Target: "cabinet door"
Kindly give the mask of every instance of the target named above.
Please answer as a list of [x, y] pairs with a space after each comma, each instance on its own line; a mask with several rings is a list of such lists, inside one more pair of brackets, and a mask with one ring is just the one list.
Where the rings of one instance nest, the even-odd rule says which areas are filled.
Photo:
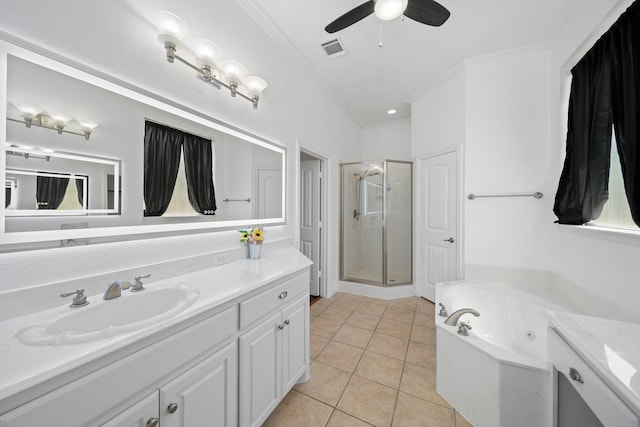
[[237, 348], [235, 342], [229, 344], [172, 381], [160, 389], [160, 414], [162, 427], [193, 427], [212, 426], [221, 427], [226, 426], [233, 427], [237, 426]]
[[304, 373], [308, 365], [308, 357], [309, 352], [308, 345], [308, 314], [309, 300], [306, 295], [294, 303], [283, 311], [283, 322], [285, 326], [283, 330], [283, 350], [282, 355], [283, 395], [287, 393], [291, 389]]
[[157, 390], [145, 398], [132, 406], [111, 420], [101, 425], [101, 427], [146, 427], [150, 426], [154, 419], [158, 421], [159, 398]]
[[281, 331], [284, 326], [281, 322], [281, 313], [278, 312], [239, 338], [240, 365], [240, 395], [239, 410], [240, 426], [259, 426], [277, 405], [279, 401], [281, 391], [279, 350], [281, 343]]

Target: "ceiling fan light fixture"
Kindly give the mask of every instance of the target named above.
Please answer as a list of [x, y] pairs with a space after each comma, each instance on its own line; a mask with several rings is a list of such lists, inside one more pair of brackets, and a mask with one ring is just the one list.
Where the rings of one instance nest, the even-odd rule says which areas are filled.
[[376, 16], [382, 20], [392, 20], [402, 15], [407, 7], [408, 0], [376, 0], [374, 10]]

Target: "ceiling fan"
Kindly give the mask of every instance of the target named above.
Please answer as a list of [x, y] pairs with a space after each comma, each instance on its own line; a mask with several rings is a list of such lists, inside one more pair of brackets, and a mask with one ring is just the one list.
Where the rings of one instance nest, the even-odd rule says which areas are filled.
[[343, 29], [353, 24], [374, 13], [380, 20], [391, 20], [403, 15], [411, 19], [424, 24], [432, 26], [440, 26], [450, 17], [450, 12], [440, 4], [433, 0], [369, 0], [344, 14], [325, 27], [325, 31], [329, 33], [334, 33]]

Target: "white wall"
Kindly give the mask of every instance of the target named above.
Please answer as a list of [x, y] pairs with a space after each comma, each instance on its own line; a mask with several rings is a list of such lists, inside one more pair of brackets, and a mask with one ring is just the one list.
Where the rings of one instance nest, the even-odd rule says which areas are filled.
[[549, 269], [548, 245], [548, 229], [554, 218], [549, 215], [548, 166], [550, 133], [549, 126], [549, 96], [548, 51], [540, 45], [467, 62], [467, 96], [465, 154], [465, 194], [526, 193], [543, 192], [547, 197], [539, 201], [533, 198], [500, 198], [465, 200], [465, 260], [466, 264], [521, 268]]
[[[94, 3], [89, 7], [76, 7], [69, 1], [53, 9], [43, 0], [36, 0], [28, 5], [16, 3], [5, 9], [0, 17], [0, 27], [43, 48], [65, 56], [197, 110], [262, 137], [284, 145], [287, 149], [287, 225], [267, 227], [265, 240], [292, 239], [297, 233], [297, 145], [300, 141], [306, 147], [328, 157], [329, 188], [328, 203], [328, 274], [330, 286], [335, 290], [337, 280], [338, 228], [338, 200], [337, 181], [339, 160], [359, 158], [360, 130], [353, 120], [314, 83], [306, 69], [284, 51], [234, 2], [203, 3], [202, 16], [183, 16], [195, 34], [215, 40], [231, 55], [244, 62], [251, 71], [264, 77], [270, 83], [258, 110], [253, 110], [249, 103], [204, 85], [194, 77], [192, 72], [178, 64], [167, 64], [153, 28], [144, 19], [144, 12], [130, 10], [123, 4]], [[101, 244], [80, 248], [64, 248], [5, 254], [0, 254], [0, 290], [32, 286], [41, 283], [65, 280], [91, 274], [219, 250], [240, 247], [237, 232], [233, 230], [206, 234], [149, 240]], [[113, 8], [123, 8], [121, 18], [114, 22]], [[206, 34], [215, 28], [215, 34]], [[141, 3], [139, 7], [152, 7]]]
[[[639, 316], [640, 308], [637, 303], [640, 299], [640, 286], [637, 286], [637, 279], [640, 275], [640, 241], [638, 236], [621, 237], [617, 238], [610, 233], [599, 233], [568, 226], [555, 225], [552, 229], [550, 246], [551, 262], [551, 269], [565, 279]], [[560, 175], [564, 156], [566, 132], [566, 101], [568, 97], [568, 86], [561, 84], [566, 81], [567, 70], [581, 57], [584, 50], [579, 48], [585, 39], [590, 38], [589, 47], [609, 26], [631, 1], [599, 1], [591, 0], [588, 7], [582, 8], [565, 22], [551, 44], [551, 74], [552, 88], [551, 92], [552, 142], [550, 174], [556, 182]], [[605, 18], [614, 6], [617, 11], [614, 16]], [[578, 55], [572, 58], [572, 54], [579, 49]]]
[[[412, 153], [418, 157], [463, 145], [464, 161], [463, 167], [464, 194], [511, 193], [544, 191], [548, 188], [549, 114], [548, 51], [542, 47], [536, 46], [471, 60], [454, 70], [436, 86], [412, 104]], [[548, 268], [548, 238], [544, 221], [551, 222], [549, 216], [543, 213], [548, 204], [531, 198], [521, 199], [478, 199], [471, 201], [464, 197], [465, 263], [517, 268]]]
[[373, 160], [410, 160], [411, 156], [411, 118], [402, 118], [399, 119], [381, 122], [365, 126], [362, 130], [362, 151], [361, 158], [368, 161]]
[[465, 140], [466, 114], [466, 85], [464, 67], [460, 66], [451, 71], [432, 86], [428, 92], [412, 101], [411, 142], [411, 156], [420, 157], [463, 144]]
[[[412, 155], [419, 156], [463, 144], [465, 193], [489, 193], [543, 191], [544, 199], [478, 199], [464, 202], [465, 232], [465, 263], [472, 265], [549, 270], [559, 286], [576, 286], [638, 315], [640, 310], [636, 303], [640, 298], [640, 287], [634, 285], [640, 275], [640, 248], [637, 237], [622, 237], [564, 226], [554, 225], [553, 203], [564, 157], [568, 92], [568, 69], [584, 52], [617, 17], [608, 17], [606, 25], [600, 23], [615, 5], [621, 12], [631, 0], [584, 1], [557, 23], [545, 45], [524, 47], [519, 50], [467, 61], [464, 65], [432, 86], [429, 91], [412, 101]], [[588, 46], [580, 48], [582, 43], [595, 31]], [[577, 49], [583, 52], [575, 58], [570, 58]]]

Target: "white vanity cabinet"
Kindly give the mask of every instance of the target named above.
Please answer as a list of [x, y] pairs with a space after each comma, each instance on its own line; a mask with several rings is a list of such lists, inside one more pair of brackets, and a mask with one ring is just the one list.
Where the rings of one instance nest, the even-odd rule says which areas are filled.
[[111, 420], [103, 424], [101, 427], [153, 427], [153, 423], [157, 427], [159, 423], [159, 395], [157, 391], [152, 393]]
[[232, 427], [237, 425], [237, 347], [235, 342], [230, 344], [169, 383], [159, 390], [160, 400], [160, 423], [161, 427], [218, 426], [225, 426]]
[[[6, 395], [0, 402], [0, 427], [75, 426], [134, 427], [199, 427], [204, 426], [227, 427], [258, 425], [264, 421], [295, 383], [307, 376], [309, 367], [309, 261], [297, 252], [288, 251], [290, 266], [274, 258], [275, 267], [264, 261], [259, 265], [263, 271], [255, 276], [255, 286], [246, 280], [240, 284], [236, 293], [220, 302], [207, 303], [191, 315], [155, 330], [153, 334], [140, 334], [128, 340], [125, 346], [113, 346], [119, 337], [94, 345], [105, 350], [92, 357], [88, 352], [94, 344], [75, 347], [69, 345], [60, 350], [72, 355], [77, 352], [79, 361], [65, 360], [65, 370], [18, 393]], [[18, 349], [34, 357], [41, 351], [55, 353], [59, 348], [25, 347]], [[216, 282], [208, 272], [196, 277], [213, 284], [209, 290], [203, 285], [199, 292], [214, 294]], [[228, 271], [235, 272], [239, 267], [229, 264]], [[19, 363], [16, 369], [28, 369], [28, 365]], [[43, 358], [40, 366], [48, 366]], [[232, 282], [224, 290], [232, 289]]]
[[[240, 336], [239, 342], [240, 362], [239, 419], [241, 427], [258, 426], [263, 422], [295, 383], [299, 381], [308, 367], [309, 353], [308, 333], [309, 299], [307, 291], [308, 280], [297, 278], [271, 290], [266, 291], [240, 304], [241, 323], [250, 324], [256, 317], [256, 309], [262, 317], [256, 325]], [[292, 295], [295, 299], [287, 304]]]
[[[633, 412], [600, 377], [581, 356], [576, 353], [554, 329], [549, 330], [549, 352], [550, 360], [554, 367], [555, 388], [556, 394], [555, 411], [556, 427], [614, 426], [619, 427], [640, 427], [640, 417]], [[562, 374], [566, 380], [559, 378]]]
[[235, 343], [230, 343], [225, 347], [187, 371], [111, 420], [105, 423], [100, 427], [154, 427], [225, 426], [232, 427], [237, 425], [236, 409], [237, 383], [236, 377], [237, 355]]
[[552, 311], [548, 310], [543, 313], [549, 321], [548, 346], [549, 361], [553, 366], [553, 427], [591, 427], [595, 426], [640, 427], [640, 383], [638, 373], [640, 369], [640, 348], [636, 337], [640, 336], [640, 323], [633, 320], [617, 320], [590, 316], [573, 313]]

